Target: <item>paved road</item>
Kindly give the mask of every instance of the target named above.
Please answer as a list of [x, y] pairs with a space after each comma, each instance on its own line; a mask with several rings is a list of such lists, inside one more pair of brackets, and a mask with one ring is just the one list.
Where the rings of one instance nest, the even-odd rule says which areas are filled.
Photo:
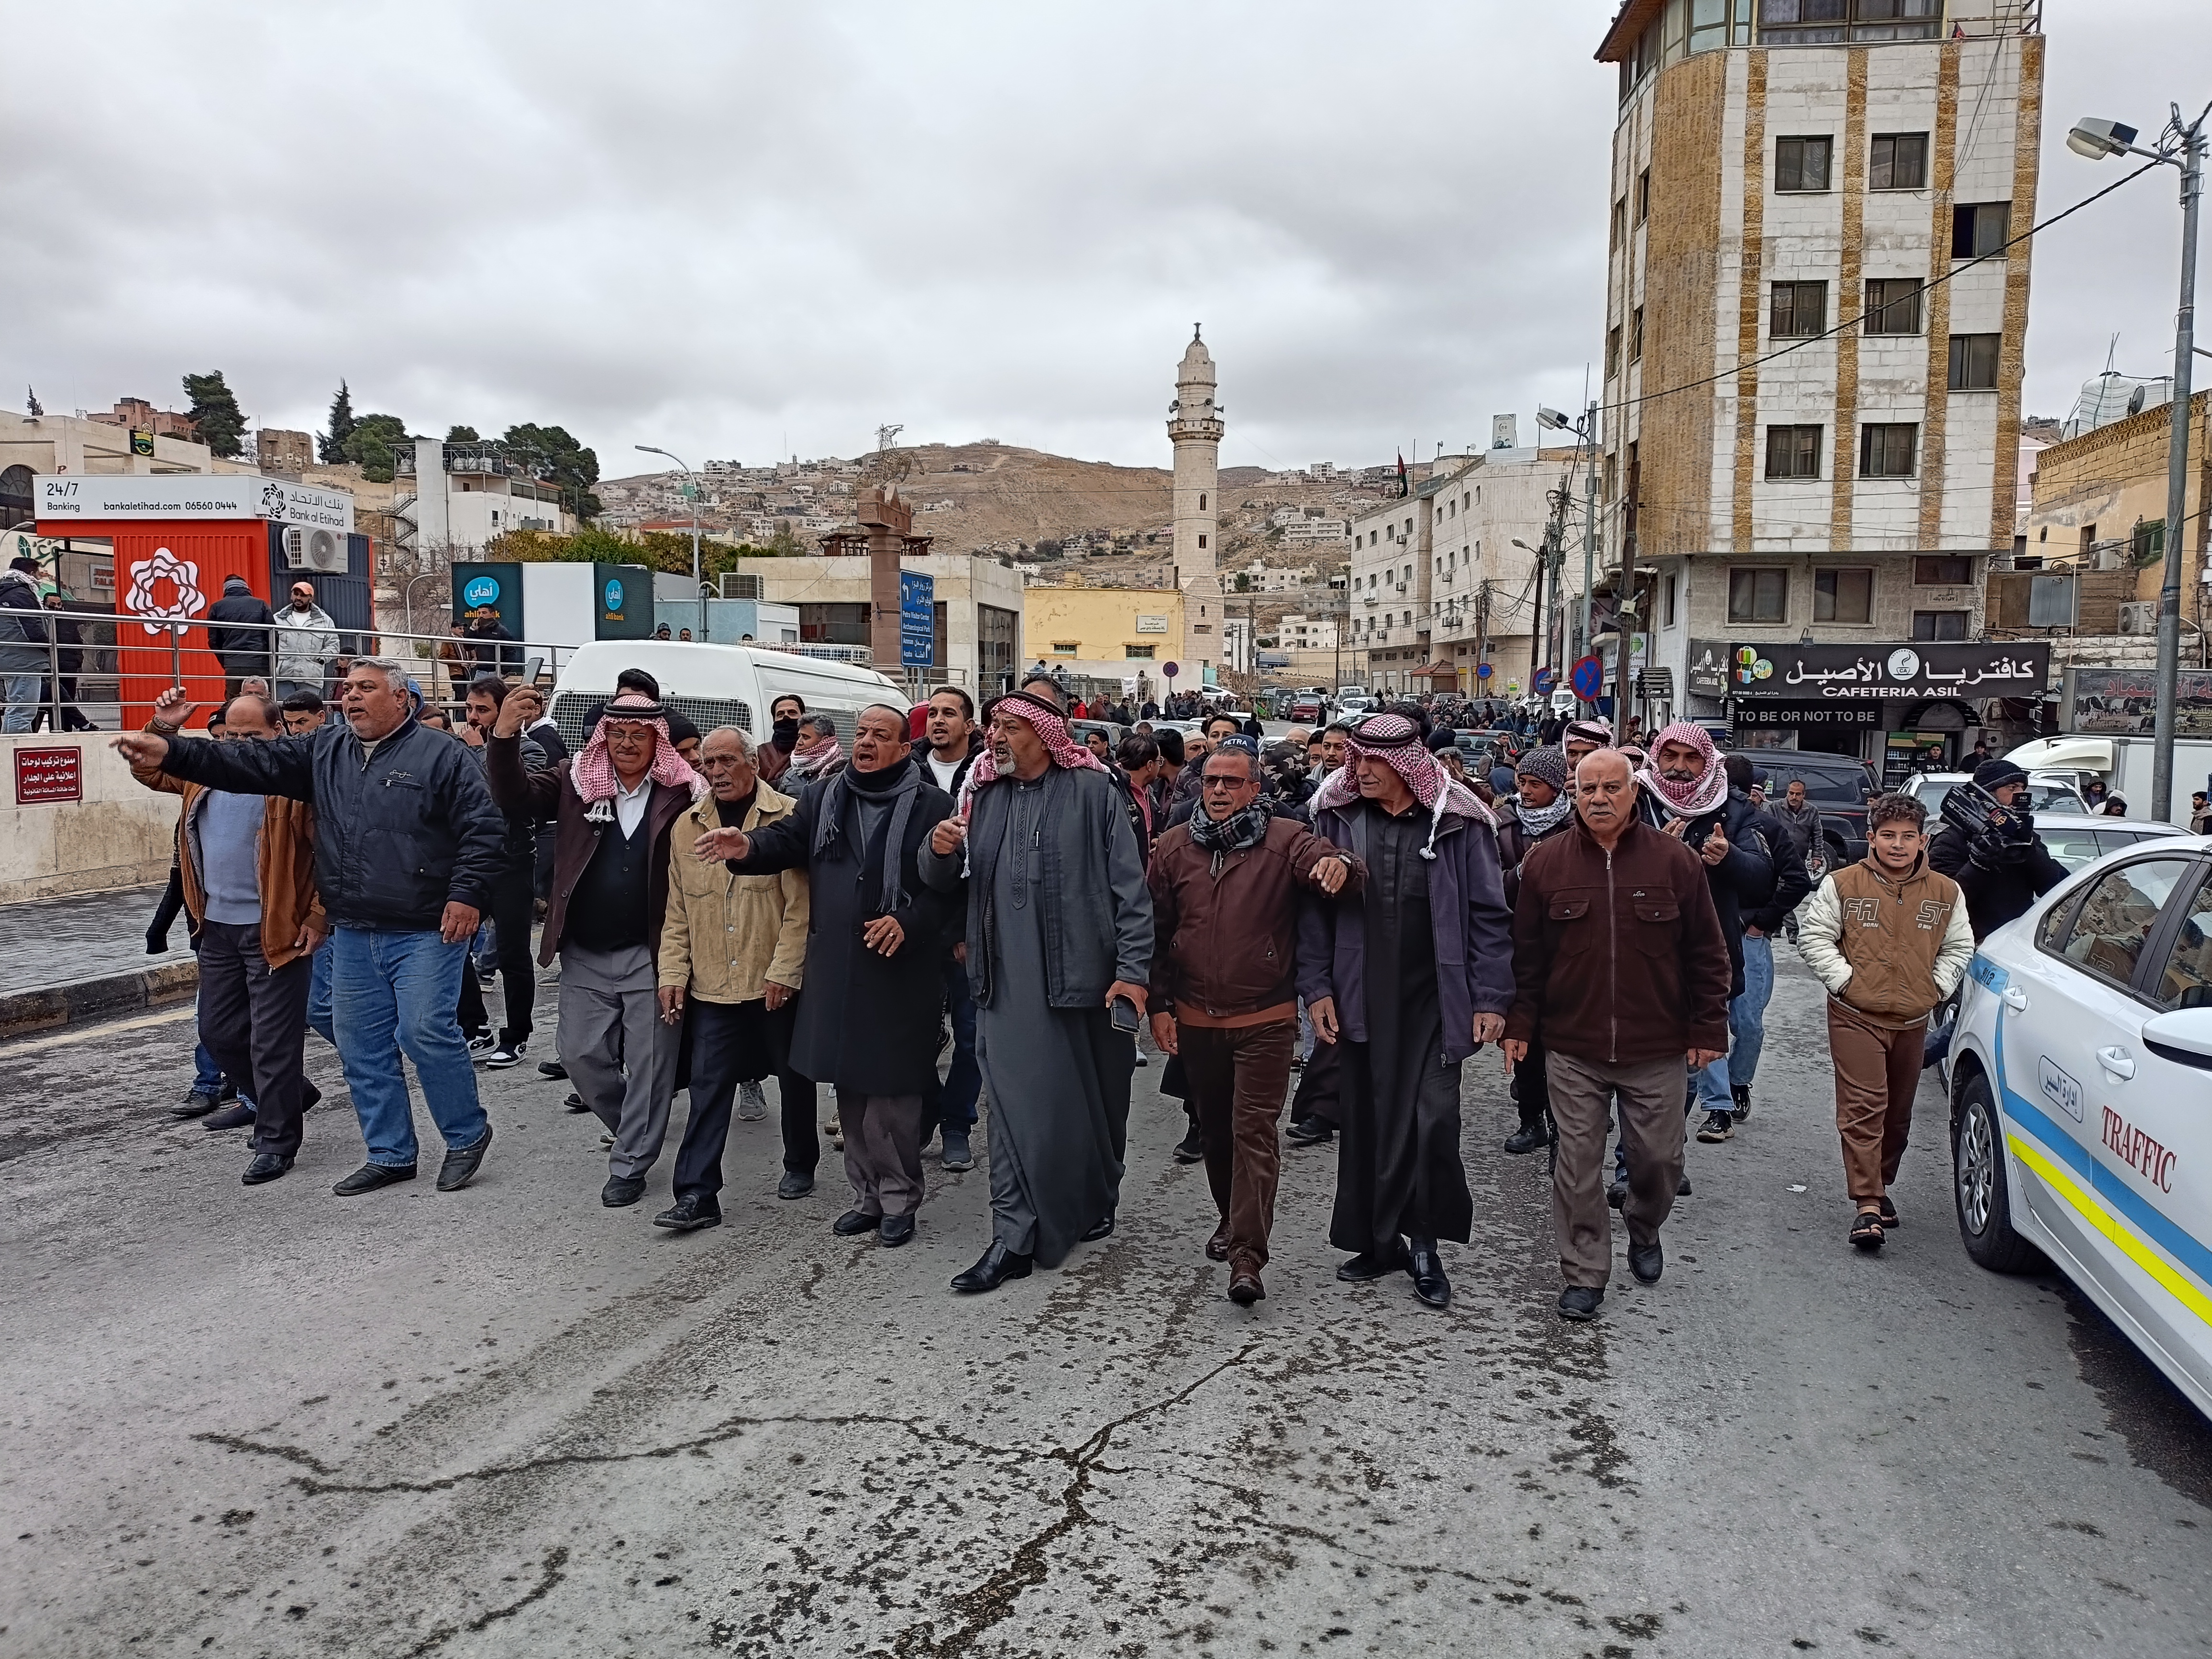
[[0, 994], [36, 989], [190, 959], [191, 952], [184, 919], [180, 915], [171, 932], [167, 953], [154, 957], [147, 952], [145, 933], [166, 889], [150, 885], [0, 906]]
[[161, 1115], [188, 1080], [188, 1025], [164, 1018], [2, 1050], [0, 1355], [0, 1654], [522, 1655], [1538, 1654], [2202, 1654], [2212, 1639], [2212, 1434], [2083, 1304], [2052, 1279], [1989, 1277], [1958, 1249], [1931, 1110], [1899, 1193], [1906, 1227], [1879, 1261], [1848, 1251], [1812, 981], [1786, 961], [1757, 1113], [1731, 1146], [1696, 1149], [1662, 1286], [1617, 1286], [1594, 1328], [1559, 1322], [1541, 1161], [1496, 1155], [1507, 1111], [1490, 1065], [1469, 1067], [1467, 1148], [1480, 1208], [1474, 1246], [1447, 1250], [1460, 1295], [1449, 1315], [1424, 1312], [1402, 1282], [1345, 1287], [1322, 1238], [1334, 1154], [1291, 1152], [1268, 1300], [1239, 1311], [1199, 1248], [1211, 1224], [1201, 1174], [1167, 1160], [1180, 1115], [1142, 1091], [1120, 1235], [1052, 1273], [976, 1301], [944, 1289], [983, 1242], [986, 1176], [932, 1173], [919, 1241], [901, 1253], [833, 1239], [836, 1182], [803, 1203], [775, 1200], [772, 1126], [738, 1126], [723, 1230], [678, 1239], [599, 1205], [597, 1136], [557, 1108], [562, 1087], [509, 1073], [489, 1085], [499, 1140], [477, 1188], [335, 1200], [327, 1188], [359, 1156], [349, 1122], [320, 1108], [295, 1177], [252, 1192], [236, 1183], [244, 1146]]

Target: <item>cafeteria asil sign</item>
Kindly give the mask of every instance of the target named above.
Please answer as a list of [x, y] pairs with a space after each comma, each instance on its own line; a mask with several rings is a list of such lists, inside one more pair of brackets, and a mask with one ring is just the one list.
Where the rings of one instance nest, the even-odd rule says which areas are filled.
[[173, 474], [155, 476], [40, 475], [34, 481], [35, 516], [39, 521], [223, 520], [259, 519], [350, 533], [354, 527], [354, 498], [348, 493], [252, 475]]

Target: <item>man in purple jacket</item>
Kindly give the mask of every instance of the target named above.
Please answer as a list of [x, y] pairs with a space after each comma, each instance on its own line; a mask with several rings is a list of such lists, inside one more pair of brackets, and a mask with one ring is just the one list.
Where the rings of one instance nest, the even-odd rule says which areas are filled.
[[1407, 1270], [1424, 1304], [1447, 1307], [1451, 1291], [1437, 1252], [1438, 1240], [1468, 1242], [1473, 1207], [1460, 1153], [1460, 1062], [1500, 1033], [1514, 994], [1510, 935], [1492, 814], [1424, 748], [1414, 720], [1393, 712], [1364, 720], [1346, 745], [1346, 762], [1313, 799], [1316, 833], [1356, 854], [1370, 872], [1360, 895], [1310, 902], [1301, 921], [1298, 988], [1324, 1040], [1341, 1040], [1341, 1142], [1330, 1242], [1354, 1255], [1337, 1270], [1340, 1279], [1357, 1283]]

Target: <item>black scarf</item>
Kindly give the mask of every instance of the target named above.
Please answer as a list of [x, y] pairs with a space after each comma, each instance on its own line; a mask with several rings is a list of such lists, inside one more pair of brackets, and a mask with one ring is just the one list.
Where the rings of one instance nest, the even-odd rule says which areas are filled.
[[1272, 816], [1265, 797], [1255, 799], [1250, 805], [1218, 822], [1207, 816], [1201, 806], [1188, 822], [1193, 842], [1212, 853], [1211, 869], [1218, 876], [1227, 854], [1249, 849], [1265, 839]]
[[[892, 915], [906, 904], [901, 874], [902, 842], [922, 779], [915, 767], [901, 764], [872, 772], [860, 772], [849, 766], [833, 775], [823, 789], [811, 854], [817, 861], [839, 832], [848, 790], [868, 795], [890, 795], [896, 798], [884, 837], [884, 866], [878, 915]], [[865, 848], [857, 848], [856, 859], [865, 856]]]

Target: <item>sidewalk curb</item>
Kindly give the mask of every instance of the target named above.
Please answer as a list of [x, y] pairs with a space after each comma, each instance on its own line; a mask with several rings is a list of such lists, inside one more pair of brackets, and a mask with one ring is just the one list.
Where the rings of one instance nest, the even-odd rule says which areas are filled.
[[124, 973], [0, 996], [0, 1039], [26, 1036], [118, 1014], [176, 1005], [196, 996], [198, 981], [198, 961], [189, 959]]

